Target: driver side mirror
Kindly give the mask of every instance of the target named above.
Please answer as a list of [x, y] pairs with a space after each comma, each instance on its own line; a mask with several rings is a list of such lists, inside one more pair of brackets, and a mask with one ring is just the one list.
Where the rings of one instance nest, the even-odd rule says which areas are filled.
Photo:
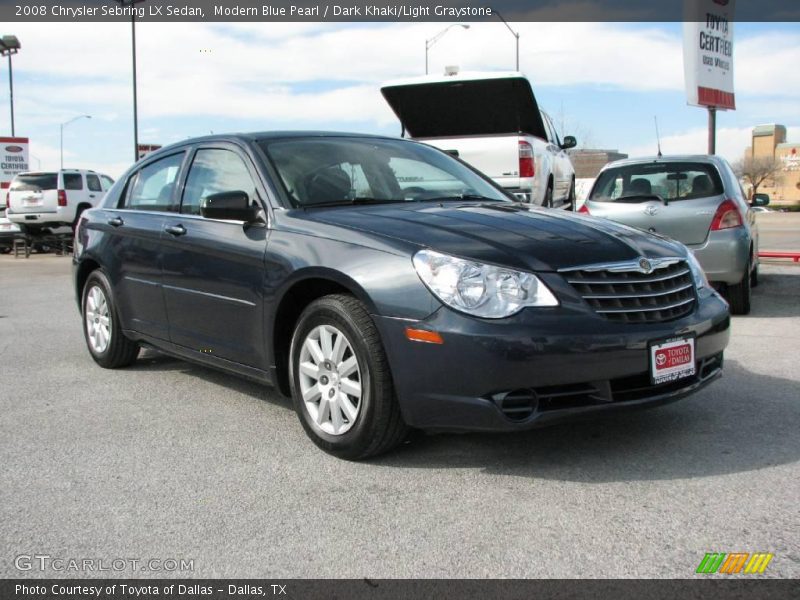
[[574, 147], [577, 145], [577, 141], [575, 137], [569, 135], [564, 137], [564, 139], [561, 145], [561, 148], [566, 150]]
[[751, 202], [751, 206], [756, 207], [760, 207], [767, 206], [770, 201], [769, 195], [764, 193], [758, 193], [753, 196], [753, 198]]
[[260, 207], [251, 203], [250, 199], [247, 193], [240, 190], [224, 192], [212, 194], [202, 199], [200, 209], [201, 215], [205, 218], [223, 220], [237, 220], [249, 223], [259, 220]]

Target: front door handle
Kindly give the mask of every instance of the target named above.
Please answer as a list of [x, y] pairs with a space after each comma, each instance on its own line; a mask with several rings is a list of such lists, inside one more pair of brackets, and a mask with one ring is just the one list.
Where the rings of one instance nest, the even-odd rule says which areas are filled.
[[120, 217], [115, 217], [108, 220], [107, 223], [112, 226], [116, 228], [121, 226], [125, 223], [124, 222]]
[[181, 236], [186, 234], [187, 230], [183, 226], [179, 224], [179, 225], [165, 227], [165, 231], [174, 236]]

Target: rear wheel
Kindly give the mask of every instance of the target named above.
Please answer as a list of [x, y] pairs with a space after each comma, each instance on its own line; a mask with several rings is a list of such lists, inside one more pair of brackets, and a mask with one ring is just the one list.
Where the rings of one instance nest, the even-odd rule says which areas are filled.
[[124, 336], [109, 281], [101, 270], [94, 270], [88, 277], [82, 294], [82, 312], [84, 324], [84, 334], [88, 349], [93, 359], [104, 368], [118, 368], [128, 366], [136, 360], [139, 352], [139, 345]]
[[759, 265], [757, 261], [751, 273], [751, 287], [757, 287], [759, 283]]
[[743, 277], [740, 283], [733, 285], [729, 285], [727, 291], [727, 298], [731, 308], [732, 313], [738, 315], [745, 315], [750, 313], [751, 307], [751, 279], [750, 262], [748, 261]]
[[326, 452], [345, 459], [356, 460], [386, 452], [401, 442], [407, 433], [395, 395], [387, 360], [377, 329], [364, 306], [355, 298], [345, 295], [330, 295], [317, 300], [308, 306], [302, 314], [294, 331], [290, 352], [290, 382], [295, 409], [306, 432], [315, 444]]

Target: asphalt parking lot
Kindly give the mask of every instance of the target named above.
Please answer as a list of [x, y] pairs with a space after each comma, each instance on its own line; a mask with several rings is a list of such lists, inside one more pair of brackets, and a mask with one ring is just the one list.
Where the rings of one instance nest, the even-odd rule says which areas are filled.
[[[168, 574], [198, 577], [458, 577], [692, 577], [705, 552], [771, 552], [776, 554], [764, 577], [800, 577], [800, 372], [800, 266], [763, 262], [751, 316], [734, 318], [724, 377], [698, 395], [662, 408], [513, 435], [418, 435], [394, 453], [363, 463], [348, 463], [322, 454], [307, 438], [288, 403], [269, 388], [147, 351], [133, 368], [111, 372], [95, 366], [85, 348], [71, 286], [69, 258], [37, 254], [26, 260], [0, 255], [0, 576], [79, 576], [93, 573], [17, 571], [13, 560], [20, 554], [72, 558], [194, 559], [194, 571]], [[121, 572], [118, 577], [151, 576], [150, 572]], [[800, 248], [800, 229], [790, 234]]]

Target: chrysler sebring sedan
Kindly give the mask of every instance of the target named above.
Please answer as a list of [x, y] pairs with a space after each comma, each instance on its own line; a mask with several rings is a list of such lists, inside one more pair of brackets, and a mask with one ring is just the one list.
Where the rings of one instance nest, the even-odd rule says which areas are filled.
[[516, 431], [565, 419], [669, 402], [696, 391], [720, 376], [730, 323], [727, 303], [710, 287], [694, 257], [682, 244], [605, 220], [519, 205], [488, 179], [447, 153], [413, 141], [360, 135], [296, 132], [203, 137], [164, 148], [140, 161], [111, 188], [101, 206], [84, 213], [76, 230], [74, 278], [88, 351], [100, 366], [113, 369], [133, 364], [142, 346], [271, 384], [292, 399], [301, 424], [318, 447], [343, 458], [358, 459], [384, 452], [401, 442], [410, 427], [433, 431]]

